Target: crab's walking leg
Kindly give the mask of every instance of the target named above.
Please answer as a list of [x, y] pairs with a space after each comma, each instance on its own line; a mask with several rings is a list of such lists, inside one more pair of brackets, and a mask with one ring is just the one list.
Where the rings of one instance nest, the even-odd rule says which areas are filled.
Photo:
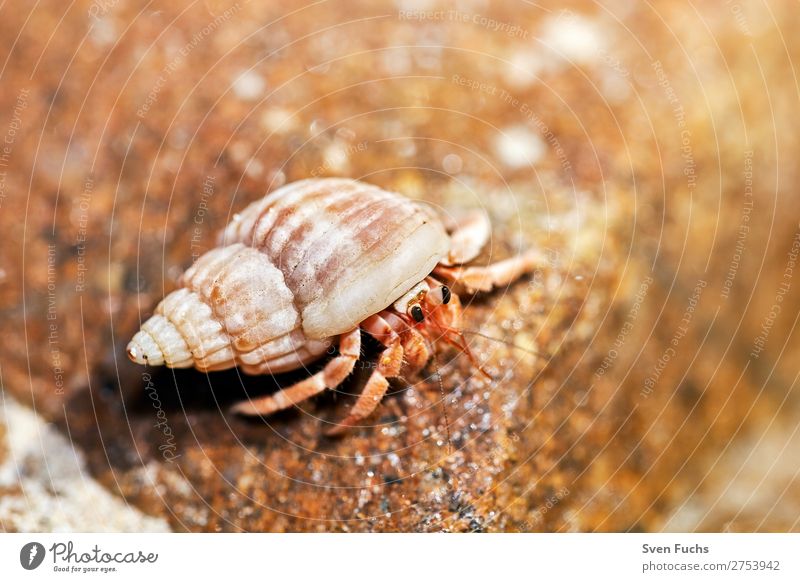
[[498, 287], [506, 286], [526, 273], [534, 271], [537, 267], [545, 263], [542, 254], [532, 250], [518, 256], [485, 266], [456, 267], [438, 266], [433, 273], [456, 284], [460, 284], [470, 293], [481, 291], [488, 291]]
[[260, 415], [265, 416], [280, 410], [288, 408], [325, 390], [336, 387], [351, 373], [360, 355], [361, 338], [360, 329], [357, 328], [340, 336], [339, 355], [328, 362], [322, 370], [310, 377], [268, 396], [241, 402], [232, 407], [232, 412], [247, 415]]
[[422, 334], [414, 328], [410, 328], [401, 335], [405, 361], [411, 371], [421, 370], [431, 357], [430, 351]]
[[450, 240], [450, 250], [447, 257], [440, 263], [449, 266], [467, 263], [477, 257], [489, 239], [491, 232], [491, 224], [485, 213], [475, 209], [458, 221], [448, 225], [448, 229], [451, 233]]
[[379, 313], [368, 318], [362, 325], [365, 331], [383, 343], [386, 347], [380, 356], [376, 368], [370, 376], [358, 399], [347, 417], [325, 433], [329, 436], [337, 436], [367, 417], [374, 411], [384, 396], [388, 388], [388, 379], [399, 375], [403, 362], [403, 356], [404, 352], [401, 338], [394, 330], [389, 322]]

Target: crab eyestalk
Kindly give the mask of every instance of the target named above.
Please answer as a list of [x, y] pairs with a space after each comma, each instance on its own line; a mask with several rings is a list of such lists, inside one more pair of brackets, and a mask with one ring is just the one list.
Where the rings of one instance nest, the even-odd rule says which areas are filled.
[[446, 305], [451, 301], [452, 294], [448, 286], [439, 284], [439, 285], [432, 287], [430, 292], [428, 294], [428, 302], [432, 305]]

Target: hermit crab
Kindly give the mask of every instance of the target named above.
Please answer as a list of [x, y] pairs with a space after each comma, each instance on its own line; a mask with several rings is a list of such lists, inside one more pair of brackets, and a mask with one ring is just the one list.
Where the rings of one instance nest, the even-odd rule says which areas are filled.
[[272, 394], [236, 404], [232, 411], [246, 415], [267, 415], [287, 408], [344, 382], [361, 356], [361, 332], [371, 335], [385, 347], [349, 415], [329, 432], [339, 433], [370, 416], [387, 391], [388, 379], [423, 368], [429, 359], [432, 342], [441, 339], [473, 357], [461, 332], [461, 305], [456, 289], [474, 293], [506, 285], [537, 266], [537, 253], [530, 252], [486, 266], [463, 266], [477, 256], [492, 233], [484, 212], [474, 212], [457, 221], [447, 221], [426, 205], [366, 183], [345, 178], [307, 179], [285, 185], [245, 208], [220, 234], [219, 246], [199, 257], [181, 278], [180, 287], [166, 296], [126, 347], [134, 363], [214, 371], [237, 366], [247, 374], [276, 374], [304, 367], [328, 353], [336, 353], [318, 373]]

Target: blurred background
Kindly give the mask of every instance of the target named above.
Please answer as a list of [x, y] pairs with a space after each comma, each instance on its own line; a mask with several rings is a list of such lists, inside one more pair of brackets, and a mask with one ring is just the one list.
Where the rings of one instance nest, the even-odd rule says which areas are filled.
[[[800, 221], [797, 197], [798, 26], [795, 3], [739, 0], [720, 2], [563, 2], [415, 1], [294, 4], [224, 0], [139, 4], [121, 0], [45, 2], [0, 5], [0, 321], [0, 524], [5, 531], [789, 531], [800, 530], [798, 352]], [[147, 369], [129, 363], [123, 349], [141, 322], [197, 256], [214, 246], [216, 233], [236, 211], [285, 183], [313, 176], [344, 176], [362, 179], [457, 212], [482, 207], [495, 227], [482, 261], [498, 260], [535, 245], [549, 258], [532, 276], [486, 297], [465, 298], [469, 342], [495, 379], [486, 382], [465, 359], [443, 347], [438, 357], [446, 398], [427, 373], [397, 383], [367, 427], [335, 441], [322, 436], [323, 420], [343, 416], [354, 397], [329, 393], [270, 419], [245, 420], [226, 413], [231, 403], [304, 377], [304, 371], [276, 378]], [[358, 370], [346, 390], [356, 393], [366, 371]]]

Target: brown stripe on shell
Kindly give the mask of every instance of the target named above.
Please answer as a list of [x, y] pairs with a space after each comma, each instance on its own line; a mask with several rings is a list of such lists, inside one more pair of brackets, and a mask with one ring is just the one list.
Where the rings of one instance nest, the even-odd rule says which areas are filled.
[[[413, 209], [402, 200], [385, 200], [369, 206], [350, 218], [339, 240], [314, 254], [312, 259], [298, 268], [288, 282], [295, 292], [301, 305], [306, 305], [324, 293], [331, 292], [343, 278], [351, 279], [360, 272], [371, 267], [370, 255], [366, 252], [373, 238], [386, 234], [401, 221], [407, 221], [413, 214]], [[395, 228], [394, 232], [404, 230]]]
[[242, 243], [261, 249], [262, 242], [270, 233], [276, 222], [287, 214], [295, 211], [308, 197], [321, 196], [325, 194], [325, 189], [318, 186], [314, 180], [304, 180], [277, 190], [267, 197], [272, 199], [269, 204], [265, 205], [254, 219], [249, 233], [245, 228], [245, 237], [240, 239]]
[[283, 271], [288, 282], [291, 278], [298, 266], [312, 260], [317, 260], [322, 250], [328, 246], [333, 237], [340, 239], [348, 235], [341, 225], [348, 225], [358, 221], [359, 214], [363, 212], [371, 213], [375, 208], [390, 199], [388, 195], [380, 198], [376, 196], [351, 196], [343, 201], [333, 200], [324, 208], [319, 217], [309, 224], [309, 228], [303, 232], [299, 230], [293, 234], [293, 240], [297, 240], [297, 244], [289, 245], [284, 251], [285, 257]]
[[350, 183], [334, 188], [323, 188], [316, 192], [303, 197], [292, 212], [279, 211], [270, 231], [263, 239], [254, 242], [257, 248], [268, 255], [276, 266], [286, 275], [290, 273], [293, 266], [290, 258], [302, 253], [314, 239], [309, 236], [315, 225], [326, 220], [336, 225], [336, 217], [331, 215], [327, 209], [331, 204], [344, 202], [352, 204], [358, 198], [353, 196], [354, 184]]
[[195, 361], [205, 359], [222, 350], [226, 350], [229, 354], [228, 358], [233, 357], [228, 336], [222, 325], [213, 315], [210, 307], [202, 301], [199, 295], [185, 288], [181, 288], [167, 295], [157, 308], [156, 313], [164, 316], [174, 325], [187, 344]]
[[364, 196], [347, 211], [341, 214], [331, 213], [333, 227], [327, 230], [322, 236], [296, 244], [297, 248], [304, 250], [303, 259], [295, 264], [287, 274], [287, 283], [295, 292], [299, 304], [304, 305], [326, 291], [332, 281], [339, 275], [339, 271], [333, 269], [332, 261], [347, 261], [348, 264], [361, 258], [356, 240], [365, 223], [379, 219], [383, 209], [396, 202], [390, 198]]
[[[263, 253], [239, 243], [217, 250], [227, 261], [222, 265], [212, 250], [199, 258], [193, 267], [195, 271], [190, 279], [189, 288], [200, 294], [211, 307], [215, 317], [222, 322], [233, 343], [234, 348], [240, 352], [249, 351], [298, 327], [300, 323], [299, 313], [295, 307], [292, 293], [285, 285], [282, 274]], [[203, 287], [196, 287], [197, 282], [203, 282]]]
[[[314, 187], [307, 179], [286, 185], [270, 193], [263, 198], [247, 206], [223, 232], [222, 238], [226, 244], [232, 244], [236, 242], [241, 242], [252, 247], [260, 223], [269, 218], [269, 209], [277, 206], [301, 190]], [[268, 230], [269, 226], [268, 222], [264, 227]]]

